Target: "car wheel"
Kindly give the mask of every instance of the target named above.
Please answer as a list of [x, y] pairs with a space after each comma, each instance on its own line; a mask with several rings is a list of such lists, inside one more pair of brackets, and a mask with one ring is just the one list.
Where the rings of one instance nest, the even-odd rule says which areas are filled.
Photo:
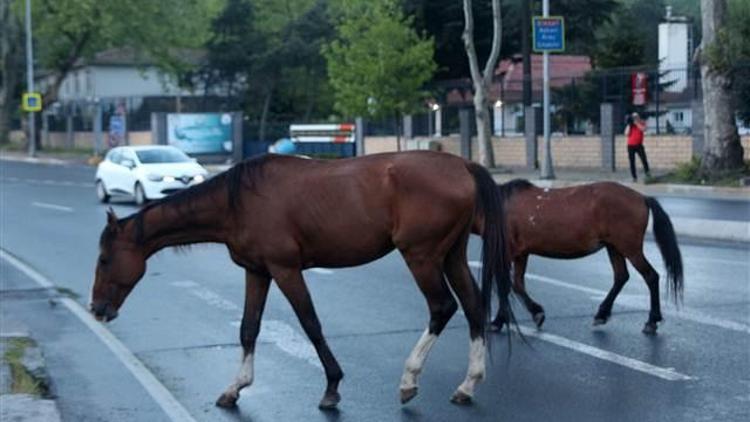
[[135, 183], [134, 192], [135, 203], [140, 206], [145, 204], [146, 203], [148, 199], [146, 197], [145, 192], [140, 182]]
[[110, 198], [110, 196], [107, 192], [103, 182], [101, 180], [97, 180], [96, 185], [96, 194], [98, 199], [101, 203], [105, 203], [109, 202]]

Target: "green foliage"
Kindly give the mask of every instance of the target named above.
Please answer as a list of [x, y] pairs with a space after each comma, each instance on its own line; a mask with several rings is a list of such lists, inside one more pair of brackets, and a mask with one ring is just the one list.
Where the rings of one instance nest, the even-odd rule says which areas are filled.
[[414, 19], [405, 16], [391, 0], [369, 3], [355, 14], [344, 13], [337, 27], [337, 38], [323, 49], [326, 58], [330, 83], [334, 90], [336, 110], [348, 117], [360, 115], [364, 116], [381, 117], [397, 114], [407, 114], [422, 107], [425, 93], [422, 89], [425, 83], [430, 80], [436, 68], [433, 58], [434, 44], [432, 39], [421, 36], [411, 28]]
[[35, 346], [35, 344], [31, 339], [25, 338], [14, 338], [7, 340], [8, 344], [2, 360], [9, 366], [11, 373], [11, 392], [14, 394], [28, 394], [39, 397], [45, 394], [47, 389], [43, 382], [34, 378], [25, 368], [22, 361], [27, 348]]
[[[92, 56], [99, 51], [115, 47], [130, 47], [135, 51], [144, 53], [164, 69], [177, 73], [188, 66], [181, 57], [182, 49], [199, 47], [207, 40], [210, 19], [218, 10], [223, 0], [140, 0], [118, 1], [84, 0], [32, 0], [36, 57], [41, 67], [54, 72], [63, 77], [79, 59]], [[23, 11], [23, 0], [15, 0], [16, 10]]]
[[625, 67], [643, 65], [656, 65], [658, 61], [658, 25], [661, 21], [665, 10], [663, 0], [621, 0], [620, 6], [614, 10], [609, 22], [601, 27], [596, 33], [596, 40], [592, 45], [591, 53], [595, 67], [602, 68]]
[[706, 174], [701, 167], [702, 162], [700, 158], [695, 156], [689, 161], [678, 165], [674, 171], [664, 176], [658, 178], [653, 181], [657, 183], [676, 183], [725, 186], [735, 187], [740, 186], [740, 179], [750, 177], [750, 162], [746, 161], [742, 168], [710, 175]]

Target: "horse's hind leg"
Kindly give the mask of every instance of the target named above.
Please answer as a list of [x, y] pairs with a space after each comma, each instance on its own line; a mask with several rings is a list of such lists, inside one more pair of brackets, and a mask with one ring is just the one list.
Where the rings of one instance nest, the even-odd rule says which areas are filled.
[[450, 285], [461, 303], [462, 308], [469, 324], [470, 334], [469, 366], [465, 380], [457, 389], [451, 398], [452, 402], [458, 404], [467, 404], [471, 403], [476, 386], [485, 376], [485, 341], [484, 330], [485, 314], [480, 292], [473, 278], [466, 259], [466, 242], [457, 244], [447, 255], [445, 263], [445, 272]]
[[[533, 300], [529, 295], [525, 287], [525, 275], [528, 259], [528, 255], [520, 255], [513, 262], [513, 290], [522, 300], [526, 308], [531, 314], [536, 325], [540, 329], [545, 319], [545, 313], [543, 307]], [[502, 314], [499, 308], [496, 316], [490, 326], [490, 331], [500, 331], [505, 324], [509, 322]]]
[[314, 346], [323, 365], [327, 380], [327, 386], [323, 397], [319, 404], [320, 409], [334, 409], [340, 400], [338, 389], [339, 382], [343, 377], [343, 373], [328, 345], [323, 335], [321, 326], [315, 311], [309, 292], [299, 269], [285, 268], [272, 269], [272, 275], [280, 289], [290, 303], [301, 324], [303, 329]]
[[616, 250], [613, 246], [607, 246], [607, 250], [614, 274], [614, 282], [612, 287], [603, 301], [600, 305], [596, 315], [595, 314], [593, 325], [601, 325], [606, 323], [610, 317], [614, 301], [628, 280], [629, 276], [625, 259], [621, 253]]
[[440, 334], [457, 309], [457, 305], [445, 281], [440, 265], [432, 262], [413, 259], [406, 259], [410, 269], [420, 289], [426, 298], [430, 313], [429, 327], [425, 330], [407, 359], [405, 365], [400, 384], [400, 398], [402, 403], [406, 403], [417, 395], [417, 378], [432, 347]]
[[240, 338], [243, 349], [242, 362], [239, 372], [234, 380], [223, 393], [216, 402], [217, 406], [228, 408], [235, 406], [238, 399], [240, 390], [250, 385], [253, 380], [253, 360], [255, 344], [260, 328], [260, 324], [265, 304], [271, 277], [246, 271], [246, 280], [245, 306], [240, 331]]
[[648, 334], [656, 334], [658, 322], [662, 321], [662, 316], [660, 308], [659, 287], [659, 276], [640, 250], [636, 255], [628, 257], [630, 261], [643, 277], [649, 289], [650, 295], [650, 307], [649, 320], [644, 324], [643, 333]]

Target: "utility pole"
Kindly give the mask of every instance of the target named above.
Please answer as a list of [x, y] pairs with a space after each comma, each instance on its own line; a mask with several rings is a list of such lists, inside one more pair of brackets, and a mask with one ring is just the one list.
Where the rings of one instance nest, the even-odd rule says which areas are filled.
[[[553, 179], [555, 178], [551, 155], [550, 123], [549, 84], [549, 51], [545, 50], [543, 53], [543, 117], [544, 137], [545, 157], [542, 164], [541, 175], [541, 179]], [[549, 18], [549, 0], [543, 0], [543, 18]]]
[[[31, 14], [31, 4], [30, 0], [25, 0], [25, 19], [26, 41], [27, 78], [27, 93], [33, 93], [34, 91], [33, 56]], [[29, 139], [28, 152], [29, 156], [34, 157], [36, 154], [36, 138], [35, 134], [36, 130], [35, 125], [35, 112], [31, 111], [28, 116], [29, 117], [28, 121]]]

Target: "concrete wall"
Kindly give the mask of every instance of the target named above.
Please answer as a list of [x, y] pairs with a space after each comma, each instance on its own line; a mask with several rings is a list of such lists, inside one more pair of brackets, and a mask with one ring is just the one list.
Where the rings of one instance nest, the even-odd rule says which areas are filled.
[[[95, 140], [93, 132], [85, 131], [74, 132], [74, 148], [81, 149], [93, 149]], [[152, 144], [152, 135], [151, 131], [140, 131], [136, 132], [128, 132], [129, 145], [148, 145]], [[43, 147], [60, 148], [67, 148], [67, 136], [65, 132], [49, 132], [49, 142], [43, 141]], [[25, 143], [25, 136], [22, 131], [11, 131], [11, 142], [19, 144]], [[105, 145], [104, 146], [106, 149], [107, 133], [102, 133], [102, 141]]]
[[[573, 136], [569, 137], [552, 137], [552, 152], [555, 166], [562, 168], [601, 168], [601, 144], [599, 136]], [[692, 138], [688, 136], [661, 136], [647, 135], [644, 143], [650, 166], [656, 169], [672, 169], [681, 163], [688, 162], [692, 156]], [[523, 138], [511, 137], [501, 138], [493, 136], [493, 147], [497, 164], [512, 167], [526, 166], [525, 149], [525, 142]], [[365, 150], [367, 154], [396, 151], [396, 137], [365, 137]], [[626, 138], [618, 135], [616, 142], [616, 169], [628, 169]], [[452, 154], [460, 155], [460, 140], [458, 136], [431, 138], [442, 146], [442, 150]], [[744, 160], [750, 160], [750, 135], [740, 138], [744, 149]], [[543, 142], [540, 136], [538, 142], [539, 158], [543, 158]], [[472, 157], [477, 157], [477, 145], [474, 139], [472, 143]]]

